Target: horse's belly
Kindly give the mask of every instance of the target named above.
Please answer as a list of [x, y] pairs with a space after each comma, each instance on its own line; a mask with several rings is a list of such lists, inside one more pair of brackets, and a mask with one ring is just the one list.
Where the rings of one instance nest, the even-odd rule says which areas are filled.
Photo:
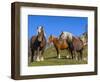
[[78, 51], [82, 49], [82, 45], [79, 43], [77, 43], [72, 46], [74, 46], [74, 50]]
[[67, 48], [69, 46], [65, 45], [60, 46], [60, 50], [61, 48], [62, 50]]

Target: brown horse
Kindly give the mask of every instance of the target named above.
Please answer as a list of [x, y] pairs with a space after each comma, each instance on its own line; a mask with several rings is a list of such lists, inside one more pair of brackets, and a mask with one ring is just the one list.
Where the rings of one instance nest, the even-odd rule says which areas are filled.
[[[72, 42], [70, 42], [68, 43], [73, 45], [69, 48], [73, 51], [74, 51], [74, 53], [76, 57], [76, 59], [81, 60], [82, 60], [83, 56], [82, 58], [83, 53], [82, 52], [84, 47], [83, 43], [81, 39], [77, 37], [72, 37]], [[79, 53], [77, 57], [76, 52]]]
[[62, 50], [66, 49], [67, 50], [68, 49], [68, 45], [66, 41], [67, 40], [63, 40], [58, 38], [51, 35], [48, 39], [48, 42], [51, 43], [52, 41], [57, 52], [57, 57], [60, 58], [60, 52], [59, 54], [60, 50]]
[[[84, 53], [82, 53], [84, 46], [83, 42], [80, 38], [73, 36], [73, 34], [66, 32], [62, 32], [60, 36], [60, 38], [65, 39], [66, 39], [67, 43], [68, 43], [69, 49], [72, 53], [71, 52], [72, 56], [72, 60], [74, 57], [79, 60], [80, 58], [82, 61], [82, 54]], [[80, 54], [77, 56], [75, 55], [77, 55], [76, 52]]]
[[31, 57], [31, 62], [36, 61], [43, 61], [44, 60], [43, 55], [46, 45], [46, 39], [44, 34], [44, 30], [42, 26], [38, 28], [39, 32], [38, 30], [38, 35], [36, 36], [32, 36], [30, 44], [31, 52], [32, 52]]

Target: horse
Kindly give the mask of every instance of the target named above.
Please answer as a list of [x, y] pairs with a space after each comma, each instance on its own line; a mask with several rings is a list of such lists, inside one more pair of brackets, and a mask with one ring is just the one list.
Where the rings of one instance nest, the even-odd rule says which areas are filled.
[[61, 57], [59, 51], [60, 53], [60, 49], [61, 50], [67, 49], [66, 50], [68, 49], [68, 45], [66, 41], [67, 40], [63, 40], [52, 35], [50, 35], [48, 39], [48, 43], [53, 43], [54, 46], [57, 52], [57, 56], [60, 60]]
[[80, 36], [80, 38], [82, 41], [85, 47], [86, 45], [87, 47], [88, 40], [88, 36], [86, 32], [84, 33]]
[[46, 38], [44, 34], [44, 31], [43, 26], [39, 26], [37, 29], [37, 34], [38, 32], [37, 36], [32, 36], [31, 40], [29, 41], [31, 41], [30, 43], [31, 53], [32, 51], [31, 58], [31, 62], [36, 61], [43, 61], [44, 60], [43, 55], [46, 45]]
[[[59, 37], [60, 37], [60, 38], [65, 40], [65, 38], [67, 43], [68, 43], [69, 48], [72, 53], [71, 52], [72, 56], [72, 59], [75, 58], [77, 59], [75, 60], [79, 59], [77, 60], [82, 60], [82, 57], [83, 53], [82, 53], [84, 46], [83, 42], [80, 38], [73, 35], [72, 33], [68, 32], [62, 32]], [[76, 52], [80, 54], [77, 56], [76, 57]]]

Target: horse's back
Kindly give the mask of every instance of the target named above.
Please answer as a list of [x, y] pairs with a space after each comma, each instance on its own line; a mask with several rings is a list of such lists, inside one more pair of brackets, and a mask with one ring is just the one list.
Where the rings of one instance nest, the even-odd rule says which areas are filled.
[[73, 42], [74, 50], [81, 50], [83, 46], [83, 44], [81, 40], [77, 37], [73, 39]]

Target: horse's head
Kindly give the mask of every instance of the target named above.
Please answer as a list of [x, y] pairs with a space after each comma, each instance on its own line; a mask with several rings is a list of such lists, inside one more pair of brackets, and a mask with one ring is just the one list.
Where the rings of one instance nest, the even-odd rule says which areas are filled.
[[53, 34], [52, 36], [51, 34], [48, 39], [48, 43], [49, 43], [53, 42], [54, 38]]
[[39, 26], [37, 29], [38, 36], [37, 34], [38, 38], [38, 41], [42, 41], [44, 36], [44, 31], [43, 26]]
[[83, 44], [83, 46], [87, 46], [87, 42], [88, 43], [86, 38], [83, 36], [79, 38], [81, 39], [80, 40]]
[[72, 41], [73, 37], [73, 35], [69, 32], [62, 32], [59, 37], [60, 38], [65, 40], [65, 38], [68, 42]]
[[59, 37], [59, 38], [64, 39], [65, 39], [64, 36], [64, 32], [61, 32], [60, 36]]
[[43, 26], [39, 26], [38, 28], [37, 26], [37, 32], [38, 34], [42, 32], [43, 30], [44, 32]]

